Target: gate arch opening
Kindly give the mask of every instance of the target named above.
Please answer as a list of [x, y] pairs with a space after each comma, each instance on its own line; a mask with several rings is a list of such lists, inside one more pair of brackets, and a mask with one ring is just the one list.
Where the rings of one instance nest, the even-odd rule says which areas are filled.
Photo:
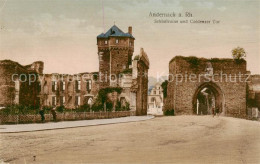
[[202, 115], [212, 114], [212, 108], [214, 108], [219, 111], [219, 114], [225, 114], [225, 107], [224, 109], [225, 102], [224, 95], [220, 87], [214, 83], [212, 82], [206, 82], [208, 83], [204, 83], [198, 87], [194, 94], [193, 99], [193, 114]]

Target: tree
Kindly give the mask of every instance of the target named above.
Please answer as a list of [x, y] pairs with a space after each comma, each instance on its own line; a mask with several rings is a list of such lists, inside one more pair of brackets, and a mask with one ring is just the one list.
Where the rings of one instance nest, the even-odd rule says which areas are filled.
[[244, 49], [240, 47], [236, 47], [238, 48], [234, 48], [232, 51], [232, 55], [235, 60], [245, 59], [244, 58], [246, 57], [246, 53]]
[[167, 96], [167, 92], [168, 80], [165, 80], [161, 85], [161, 86], [163, 90], [163, 95], [165, 99]]

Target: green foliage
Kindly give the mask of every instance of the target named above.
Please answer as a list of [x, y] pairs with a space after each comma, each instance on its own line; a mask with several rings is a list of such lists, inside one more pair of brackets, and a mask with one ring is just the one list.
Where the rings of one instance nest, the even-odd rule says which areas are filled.
[[90, 105], [86, 104], [85, 104], [83, 105], [82, 105], [78, 108], [75, 109], [76, 112], [89, 112], [90, 110]]
[[121, 109], [121, 102], [119, 101], [118, 100], [115, 108], [115, 111], [120, 111]]
[[106, 111], [112, 111], [113, 109], [113, 104], [110, 102], [106, 102]]
[[95, 101], [91, 108], [91, 110], [95, 112], [102, 111], [104, 110], [104, 105], [100, 102], [102, 101]]
[[130, 109], [130, 105], [127, 101], [126, 104], [123, 108], [124, 111], [129, 111]]
[[164, 111], [164, 115], [169, 116], [174, 116], [174, 109], [170, 109], [172, 110], [168, 110]]
[[163, 95], [166, 99], [167, 95], [167, 92], [168, 80], [165, 80], [161, 85], [161, 86], [163, 90]]
[[240, 47], [239, 47], [232, 49], [232, 54], [233, 60], [234, 58], [237, 62], [238, 61], [245, 58], [246, 57], [246, 53], [244, 49]]
[[45, 113], [49, 113], [52, 108], [52, 106], [43, 106], [43, 109]]
[[245, 62], [245, 59], [241, 58], [242, 59], [235, 59], [235, 61], [237, 64], [241, 64], [241, 63]]
[[210, 62], [220, 62], [221, 63], [234, 61], [232, 59], [226, 58], [212, 58], [207, 60]]
[[182, 59], [187, 61], [191, 66], [191, 68], [197, 69], [200, 64], [200, 61], [204, 61], [208, 60], [204, 58], [199, 58], [195, 56], [183, 57], [185, 56], [178, 56], [174, 57], [173, 60], [172, 58], [170, 62], [171, 62], [176, 59]]
[[95, 101], [100, 101], [103, 105], [107, 100], [107, 95], [108, 93], [117, 92], [119, 94], [121, 94], [122, 90], [122, 88], [120, 87], [106, 87], [108, 88], [103, 88], [99, 90], [97, 100]]
[[197, 68], [198, 67], [200, 63], [200, 59], [194, 56], [191, 56], [187, 58], [187, 60], [191, 65], [192, 68]]
[[127, 102], [126, 101], [124, 106], [123, 107], [120, 101], [118, 101], [116, 107], [115, 111], [129, 111], [130, 109], [130, 104]]
[[218, 58], [212, 58], [208, 61], [212, 62], [216, 62], [223, 61]]
[[65, 107], [63, 106], [58, 106], [56, 109], [56, 111], [60, 112], [58, 113], [63, 113], [65, 111]]
[[37, 111], [35, 107], [31, 105], [27, 106], [23, 105], [10, 105], [6, 107], [0, 111], [0, 114], [7, 115], [18, 115], [16, 114], [21, 115], [30, 114], [34, 114], [38, 113], [38, 109]]

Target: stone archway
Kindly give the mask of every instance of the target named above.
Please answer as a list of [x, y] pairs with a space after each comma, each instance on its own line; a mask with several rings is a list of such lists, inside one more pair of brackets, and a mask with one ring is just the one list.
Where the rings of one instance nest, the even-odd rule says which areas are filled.
[[[208, 82], [201, 84], [196, 90], [194, 94], [192, 104], [193, 102], [193, 114], [198, 114], [198, 98], [203, 90], [208, 90], [208, 93], [212, 94], [212, 98], [214, 98], [214, 105], [215, 109], [219, 108], [219, 113], [223, 115], [225, 114], [225, 98], [223, 92], [220, 87], [216, 84], [212, 82]], [[203, 114], [211, 114], [211, 112], [207, 113], [203, 112]]]

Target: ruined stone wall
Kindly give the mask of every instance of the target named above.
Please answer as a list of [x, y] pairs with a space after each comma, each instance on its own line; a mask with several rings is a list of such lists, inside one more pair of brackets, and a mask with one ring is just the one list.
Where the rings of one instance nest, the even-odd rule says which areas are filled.
[[[41, 88], [41, 92], [39, 96], [41, 100], [41, 105], [46, 106], [55, 106], [55, 104], [53, 104], [53, 97], [56, 97], [56, 106], [64, 105], [66, 108], [73, 109], [77, 107], [76, 100], [76, 96], [80, 97], [80, 99], [79, 106], [85, 104], [87, 104], [90, 97], [93, 101], [97, 95], [99, 88], [98, 77], [98, 73], [81, 73], [83, 74], [73, 75], [51, 74], [47, 74], [43, 75], [41, 84], [42, 84]], [[54, 80], [56, 83], [56, 91], [55, 88], [53, 90], [53, 84]], [[79, 83], [75, 81], [80, 81], [80, 88], [77, 88], [78, 84]], [[60, 99], [65, 97], [65, 101]], [[63, 87], [63, 83], [65, 83], [64, 85]]]
[[[181, 57], [175, 57], [169, 64], [169, 71], [170, 75], [169, 80], [167, 92], [167, 97], [165, 101], [165, 110], [174, 109], [176, 115], [185, 114], [194, 114], [194, 100], [200, 86], [207, 86], [212, 87], [213, 90], [216, 90], [216, 93], [221, 94], [219, 102], [222, 109], [223, 114], [235, 116], [240, 115], [246, 115], [246, 75], [246, 62], [237, 63], [231, 59], [207, 59], [201, 58], [194, 62], [194, 60], [191, 62], [189, 58]], [[210, 61], [213, 69], [213, 75], [205, 76], [203, 75], [207, 74], [207, 65]], [[190, 80], [190, 74], [193, 74], [192, 80]], [[238, 75], [241, 74], [241, 80], [239, 80]], [[214, 77], [214, 81], [212, 81], [212, 77]], [[233, 81], [236, 77], [236, 82]], [[179, 80], [183, 77], [182, 81]]]
[[14, 104], [29, 105], [34, 105], [34, 106], [38, 105], [37, 99], [38, 89], [38, 84], [36, 79], [35, 82], [29, 82], [28, 77], [29, 79], [29, 74], [33, 75], [34, 74], [36, 78], [38, 74], [32, 70], [28, 70], [23, 66], [16, 62], [14, 62], [10, 60], [4, 60], [0, 62], [0, 104], [1, 106], [5, 106]]
[[133, 79], [133, 87], [135, 87], [136, 95], [136, 115], [145, 115], [147, 114], [147, 110], [148, 102], [147, 104], [148, 92], [148, 74], [149, 64], [149, 60], [147, 55], [141, 47], [140, 55], [134, 58], [136, 59], [133, 59], [137, 61], [137, 78], [135, 79]]
[[41, 61], [35, 61], [37, 62], [33, 62], [32, 64], [24, 66], [27, 70], [37, 72], [35, 73], [42, 74], [43, 73], [44, 65], [45, 64]]

